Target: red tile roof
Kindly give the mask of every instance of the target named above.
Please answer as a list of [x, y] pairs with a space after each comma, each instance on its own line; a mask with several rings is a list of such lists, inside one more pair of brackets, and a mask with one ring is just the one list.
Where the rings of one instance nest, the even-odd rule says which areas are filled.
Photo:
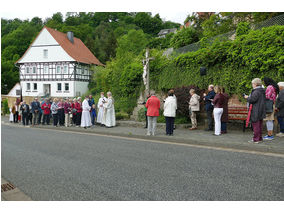
[[67, 34], [63, 33], [53, 29], [46, 27], [45, 27], [48, 31], [54, 38], [65, 51], [74, 59], [79, 62], [85, 63], [88, 64], [103, 65], [92, 53], [85, 45], [81, 40], [75, 37], [74, 38], [74, 43], [71, 43], [67, 37]]
[[[59, 44], [66, 52], [71, 57], [78, 62], [84, 63], [87, 64], [92, 64], [104, 66], [93, 54], [85, 45], [81, 40], [75, 37], [74, 36], [74, 41], [72, 44], [67, 37], [67, 34], [66, 34], [45, 26], [40, 32], [44, 29], [44, 28], [48, 30], [48, 31]], [[32, 44], [30, 46], [24, 54], [16, 63], [21, 60], [31, 46]]]

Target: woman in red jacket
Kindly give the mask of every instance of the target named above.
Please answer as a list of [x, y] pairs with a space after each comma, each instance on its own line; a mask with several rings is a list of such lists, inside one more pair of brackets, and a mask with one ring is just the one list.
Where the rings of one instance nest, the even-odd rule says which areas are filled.
[[82, 108], [81, 103], [81, 99], [80, 96], [77, 100], [77, 102], [75, 102], [75, 106], [74, 106], [76, 110], [76, 126], [79, 127], [81, 123]]
[[159, 115], [160, 104], [160, 100], [155, 96], [155, 91], [151, 90], [150, 93], [151, 97], [147, 100], [146, 104], [147, 112], [148, 124], [148, 128], [147, 135], [153, 135], [154, 137], [155, 133], [157, 120], [157, 118]]

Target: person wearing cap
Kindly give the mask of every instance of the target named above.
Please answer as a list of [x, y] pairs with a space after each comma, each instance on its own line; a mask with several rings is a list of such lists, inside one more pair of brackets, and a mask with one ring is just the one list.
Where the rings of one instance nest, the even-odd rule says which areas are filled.
[[276, 100], [276, 104], [275, 106], [277, 118], [278, 122], [280, 126], [280, 133], [276, 134], [277, 137], [284, 137], [284, 82], [280, 82], [278, 83], [279, 89], [280, 91]]

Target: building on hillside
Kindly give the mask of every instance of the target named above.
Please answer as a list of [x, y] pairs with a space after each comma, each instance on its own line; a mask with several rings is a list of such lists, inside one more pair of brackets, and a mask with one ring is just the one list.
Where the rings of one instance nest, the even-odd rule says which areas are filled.
[[164, 29], [160, 30], [159, 34], [158, 32], [158, 37], [161, 38], [165, 38], [167, 34], [172, 33], [176, 33], [177, 29], [178, 28], [173, 28], [171, 29]]
[[103, 66], [103, 65], [84, 44], [81, 40], [73, 36], [73, 32], [67, 32], [67, 34], [58, 31], [47, 27], [44, 27], [40, 32], [21, 58], [14, 64], [19, 68], [20, 76], [20, 83], [23, 97], [31, 96], [33, 97], [37, 96], [46, 97], [71, 97], [80, 96], [88, 91], [88, 85], [91, 73], [90, 68], [92, 66]]
[[20, 100], [21, 96], [21, 88], [20, 83], [16, 83], [12, 89], [11, 89], [7, 95], [1, 95], [1, 101], [4, 101], [2, 100], [7, 99], [8, 101], [8, 106], [11, 107], [12, 107], [14, 103], [17, 99]]

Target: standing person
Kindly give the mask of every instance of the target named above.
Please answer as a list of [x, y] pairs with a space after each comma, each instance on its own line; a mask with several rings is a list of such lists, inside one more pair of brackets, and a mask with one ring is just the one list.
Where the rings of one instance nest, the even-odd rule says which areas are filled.
[[262, 138], [265, 140], [272, 140], [274, 139], [273, 132], [274, 120], [274, 116], [275, 102], [277, 95], [279, 92], [279, 88], [277, 84], [273, 79], [265, 77], [263, 80], [266, 88], [265, 95], [266, 95], [266, 99], [271, 101], [272, 102], [273, 102], [272, 108], [272, 112], [268, 113], [266, 113], [266, 117], [264, 120], [266, 121], [267, 131], [268, 134]]
[[29, 123], [29, 119], [30, 109], [28, 103], [27, 105], [25, 101], [24, 100], [22, 105], [21, 105], [20, 109], [22, 112], [22, 121], [24, 126], [27, 125], [28, 127]]
[[102, 122], [107, 128], [114, 127], [116, 124], [115, 114], [114, 101], [113, 97], [111, 92], [107, 92], [107, 97], [108, 97], [103, 105], [105, 111], [104, 114]]
[[81, 101], [81, 97], [78, 97], [77, 100], [76, 104], [75, 102], [76, 116], [76, 127], [79, 127], [81, 123], [82, 109]]
[[51, 106], [51, 105], [49, 101], [49, 99], [45, 99], [44, 104], [43, 102], [41, 109], [42, 107], [43, 113], [43, 120], [42, 125], [45, 125], [45, 122], [48, 126], [50, 122], [50, 116], [51, 110], [50, 112]]
[[147, 129], [148, 128], [148, 124], [147, 111], [146, 103], [149, 98], [150, 98], [150, 94], [147, 94], [145, 102], [142, 104], [144, 104], [145, 118], [146, 122], [146, 126], [143, 128]]
[[13, 123], [14, 119], [14, 116], [12, 112], [12, 108], [10, 106], [9, 111], [10, 111], [9, 122], [12, 123]]
[[33, 115], [33, 121], [32, 126], [37, 125], [35, 124], [39, 124], [38, 122], [39, 114], [40, 104], [38, 100], [38, 98], [34, 98], [34, 100], [31, 104], [31, 111]]
[[19, 104], [18, 106], [17, 102], [14, 102], [14, 104], [12, 108], [13, 118], [14, 123], [18, 123], [19, 108]]
[[106, 101], [106, 98], [104, 96], [104, 92], [101, 92], [101, 96], [98, 102], [97, 108], [98, 108], [97, 123], [102, 124], [100, 125], [104, 125], [102, 123], [104, 113], [104, 109], [103, 105]]
[[69, 99], [69, 100], [67, 99], [64, 104], [64, 108], [65, 120], [65, 127], [69, 127], [70, 125], [70, 116], [72, 107], [71, 105], [71, 101], [73, 100]]
[[157, 118], [159, 115], [160, 104], [160, 100], [156, 97], [155, 92], [156, 91], [152, 90], [150, 92], [151, 97], [147, 100], [146, 104], [147, 112], [148, 122], [148, 126], [147, 135], [155, 135], [156, 126], [157, 122]]
[[278, 96], [276, 100], [275, 111], [276, 109], [277, 115], [277, 119], [280, 126], [280, 133], [276, 134], [276, 136], [280, 137], [284, 137], [284, 82], [280, 82], [278, 83], [279, 89], [280, 91]]
[[[33, 119], [32, 120], [33, 116], [32, 110], [28, 111], [30, 112], [28, 118], [29, 118], [29, 122], [33, 125], [34, 125], [33, 121], [32, 123]], [[32, 109], [32, 102], [30, 102], [29, 109]]]
[[253, 89], [250, 95], [250, 96], [245, 95], [244, 97], [248, 102], [251, 106], [252, 105], [250, 118], [253, 128], [254, 135], [252, 140], [248, 142], [258, 143], [262, 141], [262, 130], [263, 120], [266, 116], [265, 105], [265, 91], [263, 87], [262, 88], [262, 83], [260, 79], [256, 78], [252, 80], [252, 85]]
[[91, 107], [90, 112], [90, 117], [92, 113], [91, 109], [92, 111], [92, 105], [95, 104], [94, 98], [93, 98], [91, 94], [90, 94], [88, 98], [88, 102], [90, 107]]
[[190, 130], [195, 130], [197, 129], [197, 125], [196, 114], [199, 110], [200, 112], [200, 106], [199, 99], [200, 101], [200, 96], [199, 96], [195, 93], [195, 89], [190, 89], [190, 92], [189, 92], [191, 96], [189, 103], [189, 110], [191, 115], [191, 119], [192, 127], [191, 126]]
[[76, 97], [75, 99], [74, 97], [73, 102], [71, 106], [72, 108], [72, 126], [76, 126], [77, 112], [76, 107], [75, 109], [75, 104], [77, 101]]
[[171, 90], [168, 92], [168, 96], [165, 101], [164, 106], [164, 113], [163, 113], [165, 117], [166, 121], [166, 135], [171, 136], [173, 136], [174, 124], [175, 117], [176, 115], [177, 104], [176, 99], [172, 96], [174, 96], [174, 92], [175, 91]]
[[82, 112], [81, 123], [81, 127], [84, 127], [86, 130], [86, 128], [91, 126], [91, 120], [90, 111], [91, 107], [89, 105], [89, 98], [90, 97], [86, 96], [82, 104]]
[[57, 127], [58, 125], [58, 108], [59, 110], [58, 104], [58, 100], [56, 97], [53, 101], [52, 106], [51, 104], [51, 108], [53, 119], [53, 125]]
[[208, 129], [204, 129], [207, 131], [213, 131], [213, 122], [212, 115], [214, 107], [213, 108], [212, 102], [216, 94], [214, 91], [214, 85], [209, 85], [208, 88], [208, 94], [204, 93], [205, 107], [205, 108], [207, 115], [208, 125]]
[[65, 119], [64, 112], [64, 100], [61, 98], [58, 103], [58, 116], [59, 124], [60, 126], [64, 126], [64, 117]]
[[91, 120], [93, 127], [95, 125], [95, 121], [97, 116], [96, 113], [96, 106], [94, 103], [91, 107]]
[[215, 133], [213, 135], [217, 136], [221, 135], [221, 117], [223, 113], [224, 104], [225, 102], [225, 98], [223, 94], [221, 92], [221, 88], [219, 86], [215, 86], [214, 89], [214, 90], [216, 94], [212, 102], [214, 105], [214, 111], [213, 111], [215, 123]]
[[41, 124], [42, 122], [43, 112], [41, 107], [44, 103], [44, 101], [42, 98], [40, 102], [39, 115], [38, 120], [38, 124]]
[[228, 106], [229, 96], [226, 92], [225, 94], [225, 88], [223, 87], [222, 86], [221, 90], [224, 97], [225, 98], [223, 108], [223, 112], [221, 118], [221, 134], [226, 134], [227, 132], [227, 123], [229, 119], [228, 116]]

